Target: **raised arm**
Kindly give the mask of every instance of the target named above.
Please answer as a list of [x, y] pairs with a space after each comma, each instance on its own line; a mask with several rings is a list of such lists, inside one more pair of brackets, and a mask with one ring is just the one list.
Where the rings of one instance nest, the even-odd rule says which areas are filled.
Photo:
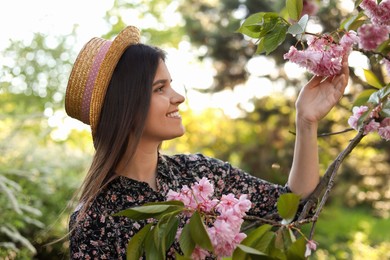
[[344, 57], [342, 70], [339, 75], [327, 78], [315, 76], [307, 83], [301, 91], [296, 102], [296, 137], [294, 155], [292, 167], [288, 181], [288, 185], [293, 192], [302, 196], [303, 198], [309, 195], [315, 188], [319, 181], [319, 167], [318, 150], [317, 135], [318, 123], [337, 103], [343, 94], [349, 78], [349, 70], [346, 56]]

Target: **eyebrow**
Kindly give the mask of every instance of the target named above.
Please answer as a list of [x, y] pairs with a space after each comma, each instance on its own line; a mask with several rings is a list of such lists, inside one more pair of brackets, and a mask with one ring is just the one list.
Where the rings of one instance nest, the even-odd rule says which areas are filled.
[[[156, 81], [151, 85], [154, 86], [158, 84], [163, 83], [169, 82], [168, 81], [168, 79], [161, 79]], [[172, 79], [169, 81], [172, 82]]]

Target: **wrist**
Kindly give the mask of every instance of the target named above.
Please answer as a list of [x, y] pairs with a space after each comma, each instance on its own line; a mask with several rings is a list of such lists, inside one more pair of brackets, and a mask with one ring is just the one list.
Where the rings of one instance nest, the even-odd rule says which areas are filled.
[[312, 132], [317, 133], [318, 126], [318, 122], [316, 121], [308, 120], [304, 118], [297, 116], [296, 121], [296, 127], [297, 133], [302, 131], [307, 133], [308, 132]]

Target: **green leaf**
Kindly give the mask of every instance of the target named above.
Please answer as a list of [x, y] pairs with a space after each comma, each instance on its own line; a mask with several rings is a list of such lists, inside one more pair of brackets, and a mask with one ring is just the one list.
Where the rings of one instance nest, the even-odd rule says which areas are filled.
[[253, 245], [256, 241], [266, 234], [267, 232], [271, 230], [272, 226], [268, 224], [264, 224], [251, 231], [247, 236], [241, 243], [242, 244], [249, 246]]
[[[249, 247], [254, 248], [262, 252], [265, 252], [269, 245], [274, 235], [274, 233], [270, 231], [272, 227], [272, 226], [268, 224], [264, 224], [250, 232], [247, 236], [241, 243], [241, 245], [244, 245]], [[240, 259], [245, 259], [245, 257], [246, 253], [238, 248], [233, 252], [233, 259], [242, 260]]]
[[[258, 38], [260, 34], [262, 26], [263, 21], [264, 23], [264, 18], [265, 12], [260, 12], [253, 14], [246, 18], [237, 31], [252, 38]], [[254, 32], [253, 27], [254, 26], [257, 26], [260, 27], [258, 32], [256, 29]]]
[[[385, 91], [384, 91], [386, 95], [386, 93], [388, 94], [383, 97], [384, 100], [382, 104], [382, 109], [380, 113], [381, 116], [385, 118], [386, 117], [390, 117], [390, 99], [389, 97], [390, 93], [389, 93]], [[390, 88], [388, 85], [385, 89], [384, 87], [385, 90]]]
[[178, 218], [176, 218], [177, 213], [173, 211], [173, 213], [168, 214], [161, 218], [156, 226], [156, 230], [154, 238], [156, 243], [162, 252], [166, 252], [169, 247], [171, 246], [174, 241], [178, 227], [179, 222]]
[[360, 5], [363, 0], [356, 0], [354, 6], [356, 8]]
[[145, 241], [145, 258], [148, 259], [161, 259], [161, 255], [165, 254], [164, 253], [164, 252], [159, 251], [159, 249], [155, 242], [154, 236], [157, 229], [156, 228], [152, 228], [146, 236]]
[[276, 26], [280, 26], [282, 25], [287, 27], [288, 23], [276, 13], [270, 12], [262, 12], [251, 15], [247, 18], [240, 27], [240, 28], [236, 31], [255, 39], [260, 39], [269, 33], [273, 31]]
[[388, 117], [390, 117], [390, 100], [387, 101], [387, 103], [386, 101], [382, 107], [382, 111], [381, 109], [380, 115], [385, 118]]
[[170, 201], [160, 201], [152, 202], [148, 202], [144, 204], [143, 205], [143, 206], [156, 205], [165, 205], [176, 206], [180, 206], [184, 208], [184, 203], [181, 201], [176, 200], [172, 200]]
[[283, 232], [283, 228], [279, 228], [276, 232], [275, 243], [275, 248], [279, 249], [280, 250], [284, 251], [284, 243]]
[[289, 15], [291, 19], [296, 20], [298, 20], [301, 15], [303, 7], [303, 0], [286, 0], [286, 7]]
[[287, 224], [291, 222], [294, 218], [297, 212], [300, 200], [299, 196], [293, 193], [285, 193], [287, 194], [283, 194], [278, 198], [277, 207], [279, 215], [284, 219], [285, 224]]
[[113, 215], [116, 216], [125, 216], [131, 219], [137, 220], [141, 220], [151, 218], [158, 218], [162, 215], [169, 213], [173, 211], [180, 211], [184, 210], [184, 207], [180, 206], [169, 205], [159, 204], [153, 205], [155, 204], [148, 204], [150, 205], [145, 205], [131, 208], [124, 210], [121, 211]]
[[273, 260], [275, 259], [282, 260], [287, 260], [285, 253], [283, 250], [276, 247], [276, 235], [275, 235], [273, 240], [270, 243], [270, 245], [268, 251], [269, 251], [268, 254]]
[[151, 223], [146, 225], [133, 236], [130, 240], [127, 247], [126, 255], [126, 259], [128, 260], [139, 259], [142, 255], [144, 251], [144, 244], [145, 238], [149, 232], [153, 224]]
[[261, 38], [258, 43], [257, 47], [256, 54], [260, 54], [265, 52], [264, 43], [264, 38]]
[[377, 47], [376, 51], [382, 53], [385, 57], [390, 51], [390, 39], [387, 40], [383, 42]]
[[[241, 244], [238, 244], [237, 247], [238, 248], [244, 252], [248, 254], [261, 255], [266, 255], [266, 254], [262, 252], [251, 247], [246, 246]], [[239, 260], [241, 258], [232, 258], [235, 259]]]
[[187, 256], [184, 256], [180, 254], [177, 252], [175, 254], [175, 259], [178, 260], [192, 260], [192, 258]]
[[283, 25], [277, 25], [274, 30], [266, 35], [264, 38], [264, 48], [266, 52], [266, 55], [270, 54], [273, 51], [285, 40], [286, 36], [287, 27]]
[[350, 17], [349, 17], [343, 21], [342, 22], [339, 28], [348, 31], [352, 30], [356, 31], [362, 24], [364, 24], [367, 18], [364, 13], [365, 12], [359, 12], [359, 13]]
[[368, 101], [369, 97], [375, 92], [377, 91], [373, 89], [368, 89], [361, 92], [360, 93], [356, 98], [353, 104], [353, 106], [358, 106], [365, 105]]
[[372, 110], [373, 109], [368, 109], [367, 111], [362, 114], [359, 118], [357, 123], [358, 127], [359, 130], [362, 126], [364, 122], [370, 114]]
[[183, 252], [185, 256], [191, 256], [191, 255], [196, 245], [192, 238], [190, 231], [190, 227], [189, 225], [185, 225], [180, 236], [179, 241], [180, 247]]
[[277, 230], [276, 235], [275, 243], [275, 247], [285, 252], [286, 252], [289, 247], [296, 241], [296, 237], [295, 236], [290, 228], [282, 227]]
[[368, 102], [374, 104], [374, 105], [378, 105], [379, 104], [381, 100], [379, 91], [374, 91], [376, 92], [372, 93], [368, 100]]
[[387, 99], [390, 94], [390, 87], [389, 85], [385, 87], [384, 87], [377, 91], [372, 94], [369, 99], [368, 102], [375, 104], [373, 105], [377, 105], [382, 102], [383, 102]]
[[211, 251], [213, 251], [213, 247], [211, 241], [207, 232], [204, 224], [198, 211], [195, 211], [192, 216], [189, 223], [190, 231], [191, 236], [194, 242], [202, 248]]
[[301, 237], [298, 239], [288, 248], [287, 253], [287, 259], [305, 260], [306, 259], [304, 255], [306, 250], [306, 239], [303, 237]]
[[306, 13], [304, 16], [302, 16], [300, 20], [296, 23], [292, 25], [288, 28], [287, 33], [289, 33], [293, 35], [299, 35], [305, 32], [309, 17]]
[[260, 33], [259, 38], [261, 38], [265, 36], [269, 33], [273, 31], [278, 26], [284, 26], [288, 27], [288, 25], [285, 20], [281, 19], [279, 15], [276, 13], [268, 12], [270, 13], [265, 13], [263, 19], [262, 28]]
[[364, 68], [364, 73], [366, 81], [368, 84], [377, 89], [381, 89], [383, 86], [383, 85], [373, 72], [369, 70], [365, 69]]

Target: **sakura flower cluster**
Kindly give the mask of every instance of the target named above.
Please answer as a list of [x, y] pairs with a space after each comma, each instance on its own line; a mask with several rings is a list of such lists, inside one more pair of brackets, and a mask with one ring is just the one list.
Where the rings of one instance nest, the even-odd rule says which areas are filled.
[[[232, 194], [223, 195], [219, 200], [212, 197], [214, 192], [214, 188], [207, 178], [203, 178], [198, 182], [194, 183], [190, 188], [185, 184], [179, 193], [171, 190], [167, 193], [167, 200], [177, 200], [182, 201], [188, 210], [189, 217], [196, 210], [203, 215], [209, 236], [214, 249], [214, 254], [219, 257], [231, 256], [236, 247], [247, 235], [239, 231], [243, 222], [243, 218], [251, 206], [251, 202], [247, 199], [247, 195], [241, 195], [238, 199]], [[192, 259], [204, 259], [211, 254], [200, 247], [196, 247], [192, 254]]]
[[358, 38], [355, 31], [349, 31], [343, 35], [338, 44], [334, 40], [330, 35], [325, 35], [321, 37], [313, 36], [309, 36], [307, 41], [308, 47], [303, 50], [298, 50], [295, 46], [291, 46], [289, 52], [284, 55], [284, 58], [305, 68], [310, 72], [316, 75], [323, 76], [330, 76], [339, 74], [342, 67], [342, 57], [350, 53], [354, 44], [358, 43]]
[[[364, 0], [360, 3], [360, 7], [364, 10], [364, 12], [369, 18], [369, 23], [363, 24], [357, 31], [360, 39], [359, 44], [359, 48], [369, 51], [374, 50], [384, 42], [389, 39], [390, 27], [390, 0], [382, 0], [378, 5], [376, 0]], [[388, 58], [383, 59], [387, 72], [390, 76], [390, 63], [389, 61], [390, 57], [386, 57]]]
[[366, 50], [374, 50], [383, 42], [389, 38], [390, 28], [390, 1], [386, 0], [378, 4], [373, 0], [363, 0], [360, 5], [360, 6], [364, 11], [366, 15], [370, 18], [370, 23], [365, 24], [361, 26], [358, 30], [358, 34], [360, 38], [359, 47]]
[[[371, 112], [369, 124], [365, 125], [364, 132], [365, 135], [371, 132], [377, 131], [381, 138], [385, 139], [386, 141], [390, 141], [390, 118], [385, 118], [378, 122], [375, 119], [375, 115]], [[353, 128], [357, 130], [358, 130], [359, 126], [358, 122], [359, 120], [369, 109], [367, 106], [356, 106], [352, 109], [353, 114], [348, 120], [348, 124]]]

